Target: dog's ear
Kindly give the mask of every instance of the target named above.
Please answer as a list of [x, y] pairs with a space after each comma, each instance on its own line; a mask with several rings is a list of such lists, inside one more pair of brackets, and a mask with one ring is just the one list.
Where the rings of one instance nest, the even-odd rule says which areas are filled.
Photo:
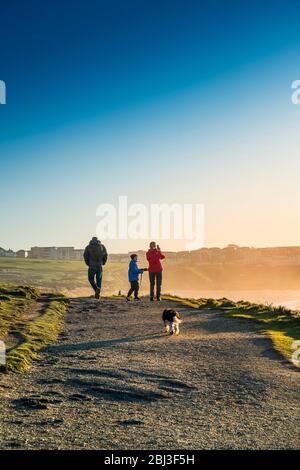
[[176, 316], [179, 320], [180, 319], [182, 318], [182, 314], [176, 311], [175, 314], [176, 312]]
[[175, 314], [176, 313], [174, 309], [168, 308], [169, 309], [165, 309], [163, 313], [166, 314]]
[[168, 311], [169, 310], [165, 309], [162, 314], [162, 319], [164, 322], [167, 317]]

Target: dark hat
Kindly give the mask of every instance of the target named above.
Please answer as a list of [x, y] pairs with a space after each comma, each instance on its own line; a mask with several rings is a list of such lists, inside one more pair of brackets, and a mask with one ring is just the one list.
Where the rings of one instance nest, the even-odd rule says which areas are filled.
[[132, 260], [136, 257], [137, 257], [137, 254], [131, 254], [130, 257]]

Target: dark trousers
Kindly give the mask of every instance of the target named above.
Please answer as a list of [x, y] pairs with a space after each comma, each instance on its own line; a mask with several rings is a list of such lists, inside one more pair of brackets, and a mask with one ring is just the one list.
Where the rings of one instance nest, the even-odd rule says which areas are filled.
[[[88, 279], [91, 285], [95, 292], [97, 289], [101, 289], [102, 281], [102, 266], [90, 266], [88, 269]], [[96, 283], [95, 281], [96, 278]]]
[[162, 272], [149, 272], [150, 288], [150, 298], [154, 298], [154, 293], [155, 283], [156, 285], [156, 298], [160, 298], [161, 292], [162, 276]]
[[130, 297], [133, 292], [134, 292], [134, 297], [136, 298], [138, 297], [139, 287], [139, 283], [136, 279], [136, 281], [130, 281], [130, 284], [131, 286], [128, 292], [127, 297]]

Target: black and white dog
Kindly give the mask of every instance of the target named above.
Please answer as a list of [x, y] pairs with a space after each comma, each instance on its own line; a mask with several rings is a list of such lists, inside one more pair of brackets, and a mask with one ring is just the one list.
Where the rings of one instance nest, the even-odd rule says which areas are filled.
[[179, 333], [179, 324], [182, 323], [182, 318], [181, 314], [173, 309], [165, 309], [162, 315], [162, 319], [164, 323], [165, 329], [167, 334], [174, 335], [172, 334], [178, 335]]

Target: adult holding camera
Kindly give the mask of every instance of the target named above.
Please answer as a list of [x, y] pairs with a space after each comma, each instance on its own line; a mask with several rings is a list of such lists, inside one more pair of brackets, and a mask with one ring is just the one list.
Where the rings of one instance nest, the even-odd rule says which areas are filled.
[[159, 245], [156, 245], [156, 242], [151, 242], [150, 247], [146, 255], [149, 265], [148, 272], [149, 270], [150, 292], [150, 301], [154, 301], [154, 296], [155, 284], [156, 286], [156, 298], [159, 302], [161, 299], [162, 271], [163, 270], [161, 260], [165, 259], [165, 255], [161, 251]]

